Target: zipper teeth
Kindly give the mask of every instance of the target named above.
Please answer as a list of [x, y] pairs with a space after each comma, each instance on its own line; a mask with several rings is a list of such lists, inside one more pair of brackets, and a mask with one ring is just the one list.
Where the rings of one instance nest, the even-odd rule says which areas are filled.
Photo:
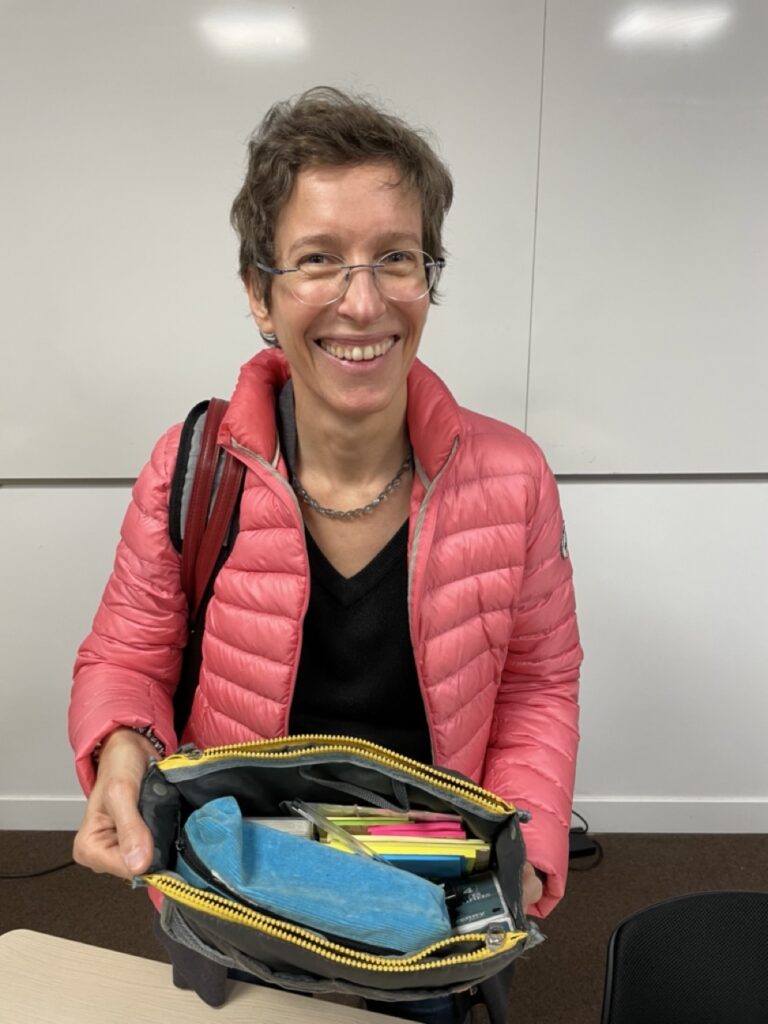
[[[458, 439], [455, 439], [448, 457], [434, 479], [426, 485], [424, 497], [419, 508], [413, 532], [413, 538], [411, 550], [409, 554], [407, 570], [407, 605], [409, 629], [409, 633], [415, 657], [418, 649], [415, 636], [415, 624], [413, 610], [413, 591], [414, 573], [423, 524], [425, 519], [428, 506], [437, 484], [453, 458], [458, 446]], [[416, 664], [420, 692], [426, 705], [422, 666]], [[435, 746], [432, 724], [428, 721], [431, 750], [434, 752]], [[419, 472], [424, 486], [426, 473], [418, 462]]]
[[[290, 943], [334, 962], [364, 969], [388, 972], [421, 971], [441, 967], [482, 961], [508, 951], [526, 938], [528, 933], [520, 931], [504, 933], [504, 944], [494, 950], [487, 949], [485, 933], [474, 933], [454, 936], [425, 948], [411, 955], [394, 959], [347, 948], [325, 939], [310, 931], [289, 922], [278, 921], [216, 894], [201, 890], [162, 874], [143, 875], [146, 882], [168, 897], [191, 908], [250, 927], [264, 934]], [[426, 958], [443, 949], [468, 942], [479, 942], [482, 947], [470, 953], [442, 958], [439, 962], [424, 962]]]
[[420, 540], [421, 530], [428, 506], [439, 481], [453, 459], [458, 448], [458, 439], [455, 439], [450, 452], [444, 464], [428, 486], [423, 500], [420, 506], [414, 531], [414, 539], [408, 571], [407, 595], [408, 599], [409, 611], [411, 606], [413, 571], [415, 564], [415, 555]]
[[232, 436], [230, 436], [230, 442], [233, 448], [250, 457], [263, 462], [266, 461], [256, 453], [241, 444]]
[[[254, 759], [277, 759], [295, 756], [295, 750], [269, 750], [274, 745], [299, 744], [314, 741], [321, 751], [343, 753], [364, 753], [372, 760], [390, 767], [400, 766], [413, 776], [477, 803], [496, 813], [510, 814], [515, 812], [515, 807], [476, 784], [447, 775], [436, 769], [369, 741], [323, 734], [304, 734], [276, 740], [265, 740], [207, 748], [194, 761], [218, 759], [224, 757], [243, 756]], [[172, 768], [175, 758], [186, 758], [185, 754], [174, 754], [160, 762], [160, 768]]]

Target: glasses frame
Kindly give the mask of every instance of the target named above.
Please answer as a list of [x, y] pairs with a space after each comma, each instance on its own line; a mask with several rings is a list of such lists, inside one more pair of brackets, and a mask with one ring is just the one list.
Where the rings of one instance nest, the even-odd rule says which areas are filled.
[[[348, 290], [353, 272], [362, 269], [370, 270], [380, 295], [390, 301], [403, 302], [418, 301], [428, 295], [437, 284], [441, 273], [447, 263], [444, 257], [435, 259], [423, 250], [408, 249], [398, 249], [387, 253], [374, 263], [346, 264], [342, 263], [338, 265], [338, 271], [344, 273], [342, 289], [338, 296], [326, 302], [318, 303], [310, 302], [300, 297], [291, 287], [291, 294], [304, 305], [319, 307], [330, 305], [342, 299]], [[400, 252], [417, 252], [426, 257], [424, 265], [425, 269], [432, 268], [434, 273], [433, 279], [422, 294], [412, 299], [391, 299], [382, 289], [376, 272], [385, 266], [384, 262], [388, 257]], [[255, 261], [255, 266], [263, 272], [276, 277], [303, 272], [301, 267], [277, 268]], [[315, 255], [329, 256], [332, 260], [339, 258], [329, 253], [319, 253]]]

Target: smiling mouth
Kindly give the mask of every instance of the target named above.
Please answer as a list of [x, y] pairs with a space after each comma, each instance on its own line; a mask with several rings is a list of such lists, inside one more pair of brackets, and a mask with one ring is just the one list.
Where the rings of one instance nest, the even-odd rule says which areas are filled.
[[369, 361], [385, 355], [399, 339], [399, 335], [393, 335], [383, 340], [372, 344], [360, 345], [344, 344], [318, 339], [316, 343], [328, 354], [340, 360], [360, 362], [361, 361]]

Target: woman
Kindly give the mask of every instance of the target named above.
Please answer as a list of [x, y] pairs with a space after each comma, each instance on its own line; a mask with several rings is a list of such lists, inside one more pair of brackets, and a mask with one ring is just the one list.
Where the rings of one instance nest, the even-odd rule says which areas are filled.
[[[512, 427], [460, 408], [442, 382], [415, 358], [443, 261], [441, 228], [453, 194], [449, 173], [417, 132], [365, 102], [323, 87], [272, 108], [252, 140], [246, 181], [233, 206], [233, 223], [240, 236], [240, 268], [254, 320], [271, 347], [244, 365], [218, 440], [247, 466], [237, 540], [219, 575], [207, 614], [199, 688], [183, 739], [201, 747], [303, 732], [342, 733], [370, 738], [418, 759], [456, 769], [533, 813], [526, 830], [525, 902], [531, 914], [547, 914], [563, 894], [577, 735], [577, 687], [580, 659], [570, 570], [555, 482], [538, 447]], [[91, 632], [78, 655], [69, 724], [79, 776], [90, 797], [74, 850], [78, 863], [125, 877], [144, 871], [151, 859], [151, 839], [136, 810], [138, 785], [149, 758], [176, 748], [171, 701], [186, 637], [186, 607], [179, 581], [179, 559], [168, 538], [168, 492], [181, 428], [174, 427], [161, 439], [136, 484], [112, 574]]]

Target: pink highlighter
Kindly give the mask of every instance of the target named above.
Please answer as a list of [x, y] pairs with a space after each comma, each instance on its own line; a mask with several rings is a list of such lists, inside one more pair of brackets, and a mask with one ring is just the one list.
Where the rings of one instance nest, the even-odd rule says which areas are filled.
[[454, 839], [459, 840], [466, 839], [466, 834], [461, 825], [451, 822], [429, 821], [431, 822], [415, 822], [410, 824], [376, 825], [368, 826], [367, 831], [368, 835], [393, 836], [412, 836], [426, 838]]

